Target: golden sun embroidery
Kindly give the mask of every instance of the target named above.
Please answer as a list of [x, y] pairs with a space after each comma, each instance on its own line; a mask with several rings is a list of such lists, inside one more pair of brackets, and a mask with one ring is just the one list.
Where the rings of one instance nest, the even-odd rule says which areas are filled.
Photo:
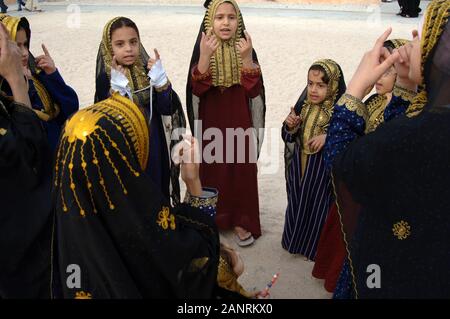
[[394, 236], [395, 236], [400, 240], [406, 239], [406, 238], [410, 236], [411, 232], [410, 233], [411, 228], [408, 223], [402, 220], [402, 221], [399, 222], [393, 225], [392, 232], [393, 230]]
[[92, 295], [89, 293], [87, 293], [83, 291], [79, 292], [76, 292], [75, 300], [76, 299], [92, 299]]
[[166, 230], [170, 227], [171, 230], [175, 230], [176, 228], [175, 220], [175, 216], [169, 212], [169, 208], [167, 207], [162, 207], [162, 210], [159, 212], [158, 217], [157, 224], [165, 230]]

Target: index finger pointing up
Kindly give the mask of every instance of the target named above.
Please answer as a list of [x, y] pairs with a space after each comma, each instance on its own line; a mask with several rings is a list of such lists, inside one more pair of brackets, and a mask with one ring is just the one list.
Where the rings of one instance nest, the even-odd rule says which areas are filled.
[[0, 27], [1, 47], [3, 50], [7, 50], [8, 43], [9, 39], [9, 35], [7, 30], [4, 24], [2, 23], [0, 23]]
[[252, 40], [249, 33], [248, 34], [247, 30], [244, 30], [244, 34], [245, 38], [249, 44], [252, 44]]
[[385, 42], [391, 33], [392, 32], [392, 28], [390, 26], [377, 40], [374, 46], [375, 53], [376, 52], [380, 52], [382, 47], [383, 47], [384, 42]]
[[50, 56], [50, 54], [45, 45], [45, 44], [40, 45], [42, 46], [43, 51], [46, 56]]
[[156, 60], [160, 60], [160, 55], [157, 49], [155, 48], [154, 50], [155, 54], [155, 58]]

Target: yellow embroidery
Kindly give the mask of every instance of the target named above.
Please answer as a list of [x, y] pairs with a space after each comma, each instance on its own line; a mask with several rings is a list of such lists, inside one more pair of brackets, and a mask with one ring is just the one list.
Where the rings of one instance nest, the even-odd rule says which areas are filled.
[[[443, 31], [447, 23], [450, 13], [450, 1], [446, 0], [434, 0], [428, 5], [423, 26], [421, 41], [421, 64], [422, 74], [425, 74], [425, 66], [428, 61], [429, 56], [438, 42]], [[423, 79], [421, 84], [419, 87], [419, 91], [414, 100], [406, 111], [406, 115], [409, 117], [413, 117], [421, 113], [424, 107], [428, 101], [425, 84], [425, 80]]]
[[[66, 123], [57, 154], [55, 169], [55, 186], [60, 188], [61, 205], [64, 212], [68, 211], [67, 203], [73, 201], [78, 207], [81, 217], [86, 217], [88, 207], [94, 213], [98, 213], [93, 194], [93, 185], [99, 185], [111, 210], [115, 210], [115, 206], [110, 197], [111, 185], [106, 185], [104, 175], [109, 166], [117, 180], [123, 194], [127, 195], [128, 191], [119, 171], [119, 162], [124, 163], [135, 177], [140, 177], [139, 167], [133, 167], [128, 157], [122, 152], [117, 143], [118, 139], [123, 140], [131, 154], [135, 153], [142, 170], [146, 167], [148, 158], [148, 130], [146, 120], [135, 104], [118, 94], [114, 94], [111, 98], [79, 111]], [[89, 194], [90, 203], [84, 201], [83, 207], [79, 196], [85, 191]], [[88, 171], [93, 165], [99, 176], [89, 176]], [[111, 131], [103, 128], [104, 123], [113, 124]], [[69, 191], [64, 191], [63, 180], [68, 181]], [[91, 154], [92, 159], [86, 160], [86, 154]]]
[[369, 133], [375, 130], [380, 124], [384, 122], [384, 111], [387, 106], [387, 97], [384, 95], [378, 95], [372, 99], [367, 105], [368, 115], [369, 116], [368, 121], [366, 124], [366, 129], [365, 134]]
[[102, 113], [95, 112], [91, 109], [83, 109], [78, 112], [70, 119], [65, 128], [63, 138], [67, 137], [69, 143], [72, 143], [76, 141], [76, 139], [80, 140], [84, 143], [89, 135], [93, 133], [98, 127], [97, 122], [102, 118]]
[[6, 136], [7, 130], [3, 128], [0, 128], [0, 135], [4, 136], [5, 134]]
[[368, 120], [368, 112], [366, 107], [364, 103], [360, 100], [356, 98], [351, 95], [346, 93], [342, 95], [342, 96], [337, 103], [337, 105], [341, 106], [345, 106], [349, 111], [358, 113], [357, 114], [357, 115], [363, 117], [364, 120], [367, 124]]
[[83, 291], [79, 292], [76, 292], [75, 299], [92, 299], [92, 295], [89, 293], [87, 293]]
[[190, 193], [186, 191], [184, 202], [189, 204], [190, 206], [198, 208], [209, 207], [216, 208], [216, 207], [218, 200], [218, 196], [204, 198], [190, 195]]
[[410, 233], [411, 228], [408, 223], [402, 220], [403, 221], [397, 222], [399, 223], [394, 224], [392, 230], [394, 234], [399, 240], [403, 240], [410, 236], [411, 232]]
[[406, 89], [396, 85], [394, 86], [393, 95], [401, 98], [406, 101], [412, 102], [417, 94], [417, 92]]
[[171, 215], [168, 207], [162, 207], [162, 210], [159, 212], [158, 217], [157, 224], [165, 230], [166, 230], [170, 227], [171, 230], [176, 230], [175, 217], [172, 213]]
[[215, 14], [219, 6], [224, 3], [230, 3], [234, 6], [237, 16], [238, 27], [236, 32], [230, 40], [224, 41], [217, 37], [220, 44], [215, 53], [211, 58], [210, 63], [210, 68], [212, 76], [212, 82], [215, 87], [230, 87], [236, 84], [240, 84], [240, 79], [242, 66], [242, 62], [239, 50], [236, 49], [236, 44], [243, 35], [243, 22], [241, 13], [237, 3], [233, 0], [213, 0], [208, 7], [205, 17], [204, 26], [206, 32], [213, 27]]
[[314, 62], [313, 66], [321, 66], [325, 71], [329, 79], [330, 79], [325, 100], [319, 106], [306, 101], [302, 107], [300, 116], [303, 120], [301, 126], [302, 152], [305, 154], [313, 154], [318, 152], [311, 150], [308, 141], [314, 137], [322, 134], [326, 134], [328, 125], [332, 115], [334, 102], [338, 93], [339, 85], [339, 81], [341, 74], [339, 67], [335, 61], [328, 59], [325, 59]]

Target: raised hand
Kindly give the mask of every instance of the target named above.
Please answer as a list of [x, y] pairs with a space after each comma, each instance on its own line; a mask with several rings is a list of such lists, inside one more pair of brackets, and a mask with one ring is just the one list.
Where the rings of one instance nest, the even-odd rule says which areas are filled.
[[16, 43], [9, 40], [9, 35], [7, 30], [3, 23], [0, 23], [0, 74], [8, 83], [11, 88], [13, 95], [15, 101], [23, 104], [30, 108], [31, 106], [30, 100], [28, 94], [27, 82], [25, 81], [22, 60], [22, 55], [20, 50]]
[[212, 29], [208, 29], [207, 35], [203, 31], [202, 34], [200, 45], [200, 55], [205, 57], [209, 59], [215, 52], [216, 51], [220, 44], [216, 37], [213, 33]]
[[56, 71], [56, 67], [54, 61], [51, 56], [48, 50], [44, 44], [42, 44], [42, 47], [44, 54], [37, 57], [36, 58], [36, 62], [37, 66], [43, 70], [48, 75], [53, 73]]
[[359, 99], [362, 99], [367, 88], [373, 86], [380, 77], [396, 62], [399, 57], [399, 53], [397, 52], [390, 53], [383, 45], [393, 30], [389, 27], [377, 40], [373, 48], [365, 53], [347, 88], [347, 93]]
[[298, 126], [301, 122], [301, 117], [298, 115], [296, 113], [294, 108], [291, 108], [291, 112], [290, 113], [287, 117], [285, 121], [286, 124], [289, 130], [292, 130]]
[[125, 69], [121, 64], [120, 66], [117, 62], [117, 60], [115, 56], [113, 56], [111, 66], [112, 69], [114, 69], [119, 72], [123, 74], [124, 75], [126, 75]]
[[198, 71], [203, 74], [209, 70], [210, 61], [211, 57], [216, 51], [220, 44], [216, 37], [213, 33], [212, 29], [209, 29], [207, 33], [202, 32], [200, 44], [200, 56], [198, 66]]
[[248, 32], [245, 29], [244, 34], [245, 38], [241, 38], [236, 44], [236, 47], [240, 53], [241, 57], [244, 67], [252, 67], [253, 63], [252, 52], [253, 47], [252, 44], [252, 40]]
[[154, 51], [155, 55], [155, 58], [152, 58], [150, 57], [147, 64], [147, 69], [150, 70], [157, 61], [160, 60], [160, 55], [157, 49], [155, 47]]
[[[410, 42], [393, 51], [399, 53], [399, 57], [394, 64], [397, 74], [397, 84], [405, 88], [413, 90], [416, 89], [415, 83], [409, 79], [410, 68], [411, 64], [411, 60], [410, 60], [412, 48], [413, 47], [411, 42]], [[418, 30], [412, 31], [413, 39], [418, 37]]]

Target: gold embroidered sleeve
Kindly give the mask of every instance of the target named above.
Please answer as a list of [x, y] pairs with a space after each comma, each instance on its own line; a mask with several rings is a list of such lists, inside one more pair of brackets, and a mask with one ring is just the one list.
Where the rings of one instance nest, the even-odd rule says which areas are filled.
[[365, 104], [359, 99], [349, 94], [345, 93], [345, 94], [341, 96], [337, 103], [338, 106], [345, 106], [346, 109], [352, 112], [356, 112], [357, 115], [363, 117], [363, 118], [367, 123], [368, 116], [368, 112]]
[[171, 84], [172, 83], [168, 80], [167, 79], [167, 83], [161, 87], [157, 88], [156, 86], [155, 88], [156, 92], [161, 93], [159, 92], [163, 92], [167, 90]]
[[399, 86], [397, 85], [394, 86], [393, 95], [401, 98], [406, 101], [412, 102], [415, 97], [417, 94], [416, 92]]
[[201, 196], [193, 196], [188, 192], [186, 192], [184, 202], [188, 204], [193, 207], [199, 208], [203, 212], [212, 217], [216, 215], [216, 209], [218, 198], [218, 190], [211, 188], [207, 188], [205, 187]]
[[252, 76], [256, 77], [261, 75], [261, 70], [259, 66], [255, 64], [253, 65], [256, 65], [256, 68], [242, 68], [241, 71], [241, 75], [248, 76]]
[[193, 72], [192, 76], [192, 80], [195, 81], [203, 81], [211, 77], [211, 72], [208, 68], [208, 71], [202, 74], [198, 72], [198, 70]]

